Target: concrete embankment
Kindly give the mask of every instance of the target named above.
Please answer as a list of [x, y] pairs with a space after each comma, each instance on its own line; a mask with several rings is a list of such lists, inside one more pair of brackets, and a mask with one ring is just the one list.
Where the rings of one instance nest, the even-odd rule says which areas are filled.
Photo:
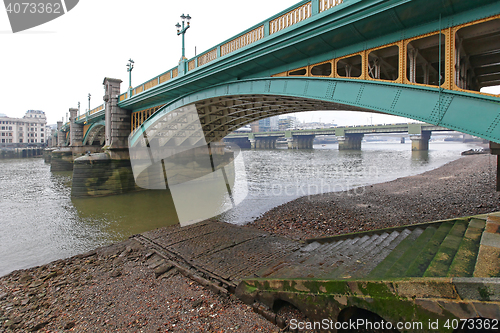
[[23, 158], [38, 157], [42, 155], [43, 155], [43, 148], [33, 147], [29, 147], [27, 148], [0, 148], [0, 159]]

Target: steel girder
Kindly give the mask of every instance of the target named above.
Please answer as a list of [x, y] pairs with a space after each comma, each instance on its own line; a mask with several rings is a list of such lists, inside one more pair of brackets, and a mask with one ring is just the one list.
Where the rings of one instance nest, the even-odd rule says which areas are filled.
[[160, 126], [158, 120], [175, 110], [190, 104], [195, 103], [207, 142], [217, 141], [235, 129], [256, 120], [285, 113], [318, 110], [337, 110], [370, 111], [405, 117], [473, 135], [495, 142], [500, 142], [500, 130], [498, 126], [500, 119], [500, 97], [495, 97], [428, 87], [350, 79], [299, 77], [301, 78], [278, 77], [237, 81], [219, 85], [184, 96], [164, 106], [133, 133], [129, 136], [129, 143], [133, 145], [139, 135], [153, 125]]

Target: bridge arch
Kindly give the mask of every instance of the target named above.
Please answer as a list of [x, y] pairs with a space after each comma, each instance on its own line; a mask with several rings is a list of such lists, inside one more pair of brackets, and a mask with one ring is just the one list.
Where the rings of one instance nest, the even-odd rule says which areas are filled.
[[[188, 128], [188, 123], [198, 122], [202, 128], [207, 143], [218, 141], [235, 129], [254, 121], [276, 115], [296, 112], [320, 110], [333, 110], [368, 111], [406, 117], [476, 136], [496, 142], [500, 142], [500, 132], [498, 126], [500, 119], [500, 101], [497, 97], [423, 86], [411, 86], [398, 83], [339, 78], [291, 77], [273, 77], [235, 81], [215, 86], [183, 96], [163, 106], [143, 123], [134, 128], [129, 138], [129, 146], [133, 147], [139, 138], [147, 132], [150, 139], [166, 130]], [[182, 120], [184, 108], [191, 105], [196, 108], [199, 119]], [[163, 144], [168, 144], [167, 140], [163, 140]]]
[[93, 145], [93, 143], [97, 140], [98, 140], [100, 145], [104, 145], [105, 135], [105, 122], [104, 120], [100, 120], [100, 121], [93, 123], [87, 130], [84, 136], [83, 141], [83, 145]]

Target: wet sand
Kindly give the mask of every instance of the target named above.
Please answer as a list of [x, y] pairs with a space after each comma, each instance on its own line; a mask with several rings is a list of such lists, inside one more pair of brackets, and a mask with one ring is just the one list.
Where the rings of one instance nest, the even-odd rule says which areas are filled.
[[[250, 307], [231, 296], [216, 294], [184, 276], [175, 269], [162, 273], [151, 261], [152, 252], [131, 238], [124, 242], [101, 248], [91, 252], [38, 267], [13, 272], [0, 278], [0, 332], [24, 332], [28, 331], [51, 332], [69, 331], [83, 332], [278, 332], [279, 328], [252, 311]], [[465, 157], [423, 174], [365, 187], [348, 192], [332, 193], [300, 198], [271, 210], [247, 227], [256, 228], [298, 239], [338, 234], [491, 212], [500, 210], [500, 194], [495, 191], [496, 158], [488, 154]], [[300, 315], [289, 311], [287, 317]]]

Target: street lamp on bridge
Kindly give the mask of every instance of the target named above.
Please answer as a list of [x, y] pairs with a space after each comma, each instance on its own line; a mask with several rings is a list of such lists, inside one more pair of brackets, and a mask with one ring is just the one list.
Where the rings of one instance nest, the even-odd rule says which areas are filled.
[[91, 109], [90, 108], [90, 106], [91, 95], [89, 92], [88, 97], [88, 110], [89, 114]]
[[127, 72], [129, 72], [129, 97], [131, 97], [132, 88], [131, 79], [131, 74], [134, 67], [134, 61], [131, 59], [129, 59], [127, 66]]
[[[186, 60], [187, 60], [185, 56], [185, 33], [190, 26], [190, 22], [191, 18], [189, 14], [186, 17], [183, 13], [180, 17], [182, 20], [182, 27], [178, 22], [175, 26], [177, 29], [177, 35], [182, 35], [182, 55], [180, 60], [181, 70], [182, 74], [184, 74], [186, 70], [185, 65]], [[185, 23], [187, 23], [186, 27]]]

